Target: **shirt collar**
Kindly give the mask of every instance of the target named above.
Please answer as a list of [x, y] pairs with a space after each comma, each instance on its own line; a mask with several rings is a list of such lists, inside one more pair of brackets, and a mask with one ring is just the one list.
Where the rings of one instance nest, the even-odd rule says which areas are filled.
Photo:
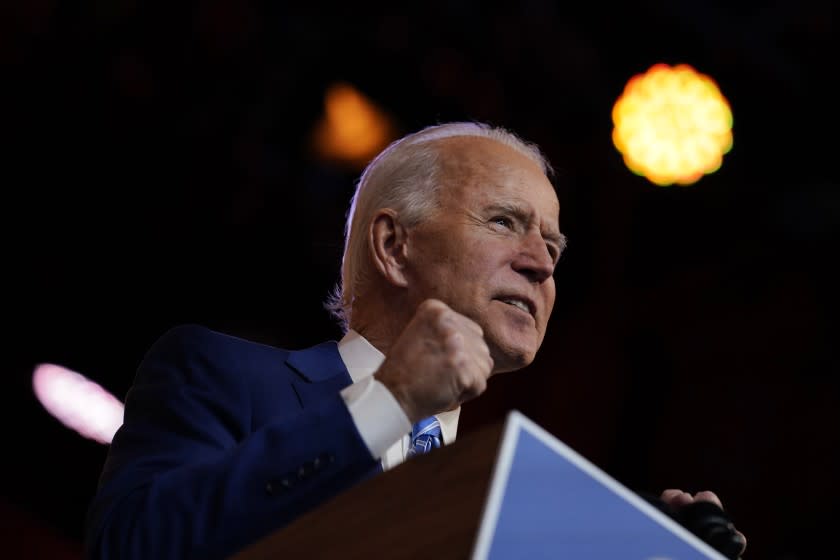
[[[374, 346], [357, 331], [349, 329], [345, 335], [338, 343], [338, 351], [354, 384], [373, 374], [381, 366], [386, 356]], [[453, 410], [435, 414], [441, 425], [442, 437], [447, 444], [455, 441], [457, 434], [457, 430], [460, 412], [460, 407]]]

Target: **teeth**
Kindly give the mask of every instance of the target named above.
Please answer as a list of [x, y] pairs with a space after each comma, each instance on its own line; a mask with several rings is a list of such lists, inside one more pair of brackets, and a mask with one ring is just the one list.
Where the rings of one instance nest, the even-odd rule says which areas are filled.
[[530, 313], [530, 310], [527, 305], [523, 302], [519, 300], [515, 299], [502, 299], [503, 302], [518, 308], [522, 310], [527, 313]]

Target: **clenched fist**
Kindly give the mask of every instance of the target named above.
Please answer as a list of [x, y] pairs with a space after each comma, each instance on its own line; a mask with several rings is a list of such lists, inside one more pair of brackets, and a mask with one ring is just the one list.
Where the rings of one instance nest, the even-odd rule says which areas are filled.
[[484, 392], [494, 364], [480, 326], [469, 318], [456, 312], [439, 300], [429, 299], [421, 304], [408, 324], [390, 349], [389, 355], [375, 374], [375, 378], [386, 386], [393, 394], [412, 423], [431, 415], [452, 409]]

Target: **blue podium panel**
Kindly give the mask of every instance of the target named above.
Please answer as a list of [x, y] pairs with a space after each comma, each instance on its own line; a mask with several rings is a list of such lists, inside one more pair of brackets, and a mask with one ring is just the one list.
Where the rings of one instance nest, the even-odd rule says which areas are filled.
[[483, 559], [577, 559], [666, 560], [724, 559], [721, 555], [671, 519], [623, 486], [521, 414], [514, 411], [508, 419], [474, 556]]

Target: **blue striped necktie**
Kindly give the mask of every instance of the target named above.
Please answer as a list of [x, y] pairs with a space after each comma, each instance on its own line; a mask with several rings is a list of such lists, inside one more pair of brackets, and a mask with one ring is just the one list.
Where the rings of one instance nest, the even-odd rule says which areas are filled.
[[414, 424], [410, 437], [410, 444], [407, 455], [407, 458], [417, 455], [428, 453], [431, 449], [441, 447], [442, 443], [442, 436], [440, 424], [436, 417], [432, 416], [421, 420]]

